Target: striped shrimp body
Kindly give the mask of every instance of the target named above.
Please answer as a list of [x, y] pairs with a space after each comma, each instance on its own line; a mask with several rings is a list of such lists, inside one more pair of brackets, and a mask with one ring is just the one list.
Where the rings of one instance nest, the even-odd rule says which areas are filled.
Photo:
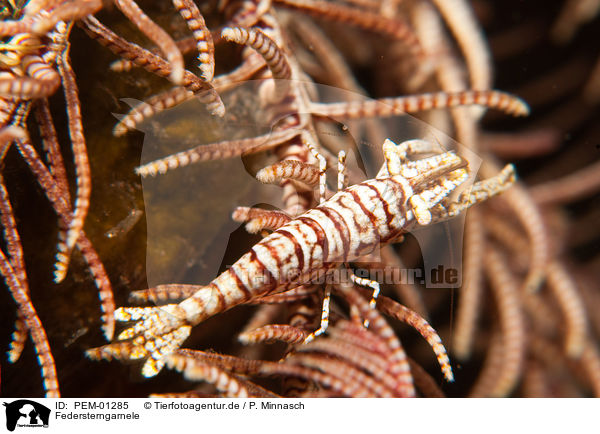
[[[437, 146], [427, 141], [413, 140], [398, 145], [387, 139], [383, 146], [385, 162], [376, 177], [344, 189], [344, 165], [340, 163], [338, 179], [339, 192], [325, 201], [325, 160], [315, 152], [320, 168], [297, 162], [281, 162], [260, 171], [256, 177], [263, 182], [277, 182], [284, 178], [292, 178], [309, 184], [318, 179], [321, 203], [316, 207], [293, 219], [280, 212], [240, 208], [234, 214], [235, 219], [275, 230], [255, 245], [235, 263], [206, 286], [188, 285], [164, 285], [142, 292], [147, 299], [162, 300], [175, 297], [184, 299], [180, 303], [154, 307], [128, 307], [118, 309], [115, 315], [118, 321], [138, 321], [120, 334], [117, 342], [87, 351], [92, 358], [146, 359], [141, 373], [148, 377], [158, 374], [164, 363], [163, 358], [178, 348], [189, 335], [192, 327], [209, 317], [244, 302], [291, 289], [308, 282], [319, 273], [326, 272], [371, 252], [380, 244], [392, 242], [417, 225], [426, 225], [453, 217], [465, 209], [506, 189], [514, 180], [514, 168], [509, 164], [495, 177], [477, 183], [453, 200], [448, 195], [468, 179], [467, 162], [451, 151], [411, 161], [409, 156], [439, 152]], [[379, 284], [356, 277], [355, 283], [370, 286], [375, 290], [370, 304], [374, 307]], [[328, 324], [325, 309], [320, 327], [307, 341], [324, 332]]]

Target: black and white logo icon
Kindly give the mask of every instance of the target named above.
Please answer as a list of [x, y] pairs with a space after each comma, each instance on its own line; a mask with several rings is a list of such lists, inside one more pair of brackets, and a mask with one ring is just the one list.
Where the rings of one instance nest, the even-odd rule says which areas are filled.
[[4, 403], [6, 415], [6, 426], [9, 431], [14, 431], [16, 427], [23, 428], [44, 427], [48, 427], [49, 419], [51, 410], [43, 405], [31, 400], [23, 399], [8, 403]]

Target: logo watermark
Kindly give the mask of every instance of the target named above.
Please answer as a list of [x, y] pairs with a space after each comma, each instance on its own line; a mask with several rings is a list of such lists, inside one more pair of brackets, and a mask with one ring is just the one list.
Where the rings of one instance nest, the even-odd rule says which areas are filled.
[[[428, 269], [426, 275], [424, 270], [419, 268], [409, 269], [404, 269], [396, 267], [370, 268], [337, 268], [329, 270], [318, 270], [306, 275], [300, 275], [296, 272], [285, 273], [278, 276], [277, 283], [283, 285], [290, 283], [301, 285], [343, 284], [353, 282], [353, 276], [374, 281], [388, 285], [407, 285], [420, 284], [424, 285], [429, 282], [438, 287], [454, 287], [460, 283], [460, 274], [457, 268], [446, 268], [439, 264], [436, 268]], [[264, 273], [255, 273], [250, 279], [251, 284], [257, 286], [273, 284], [273, 277], [269, 272]]]
[[7, 430], [12, 432], [17, 428], [46, 428], [49, 426], [49, 422], [51, 410], [47, 407], [34, 401], [26, 399], [22, 399], [8, 403], [2, 403], [5, 407], [6, 421], [6, 426]]

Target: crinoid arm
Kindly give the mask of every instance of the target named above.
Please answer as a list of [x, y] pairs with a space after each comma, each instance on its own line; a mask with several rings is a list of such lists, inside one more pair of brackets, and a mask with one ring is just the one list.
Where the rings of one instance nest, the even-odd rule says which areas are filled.
[[232, 218], [234, 221], [247, 223], [246, 226], [246, 230], [250, 233], [257, 233], [265, 229], [275, 230], [279, 228], [290, 221], [291, 221], [291, 217], [285, 213], [280, 211], [257, 209], [259, 208], [237, 207], [232, 214]]
[[132, 291], [129, 296], [129, 300], [134, 303], [152, 303], [161, 305], [183, 300], [192, 296], [198, 289], [198, 285], [172, 284], [168, 284], [166, 285], [157, 285], [156, 287], [140, 290]]

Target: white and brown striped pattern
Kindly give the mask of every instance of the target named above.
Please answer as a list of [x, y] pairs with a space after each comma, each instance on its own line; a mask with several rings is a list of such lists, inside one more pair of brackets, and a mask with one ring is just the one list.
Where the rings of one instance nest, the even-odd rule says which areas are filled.
[[408, 113], [415, 113], [433, 109], [448, 108], [461, 106], [476, 105], [497, 109], [516, 116], [523, 116], [529, 114], [529, 109], [526, 103], [516, 96], [496, 90], [468, 90], [456, 92], [436, 92], [410, 96], [338, 103], [311, 103], [310, 107], [313, 114], [321, 116], [336, 117], [341, 117], [349, 119], [393, 116]]
[[71, 253], [82, 231], [89, 206], [91, 191], [91, 176], [83, 129], [79, 98], [74, 73], [70, 65], [68, 48], [59, 57], [58, 67], [62, 77], [67, 109], [70, 136], [72, 144], [76, 172], [77, 188], [73, 214], [66, 233], [61, 231], [59, 235], [58, 251], [56, 255], [55, 274], [55, 282], [60, 283], [66, 275]]
[[[125, 59], [121, 59], [111, 62], [109, 67], [112, 71], [119, 72], [125, 72], [129, 71], [135, 67], [135, 63], [129, 60]], [[197, 48], [195, 39], [192, 37], [187, 37], [176, 41], [176, 44], [183, 55], [187, 54], [191, 52]], [[160, 55], [160, 50], [157, 48], [153, 48], [148, 51], [156, 55]]]
[[256, 28], [252, 28], [248, 29], [240, 27], [227, 27], [222, 30], [221, 35], [224, 39], [240, 44], [247, 45], [251, 47], [260, 54], [264, 59], [271, 72], [274, 79], [289, 80], [291, 77], [291, 69], [284, 53], [271, 38], [262, 31]]
[[[102, 0], [82, 0], [80, 1], [55, 1], [51, 2], [33, 1], [29, 1], [19, 13], [22, 17], [18, 20], [3, 20], [0, 24], [0, 37], [22, 33], [36, 34], [41, 35], [45, 34], [51, 30], [61, 21], [74, 21], [98, 11], [102, 6]], [[21, 9], [22, 5], [16, 8]]]
[[25, 55], [39, 54], [40, 50], [43, 46], [39, 38], [29, 33], [21, 33], [13, 36], [7, 43], [3, 44], [3, 49], [0, 55], [0, 63], [5, 70], [1, 72], [11, 77], [13, 75], [7, 70], [10, 69], [18, 75], [21, 74], [20, 68], [13, 68], [20, 66]]
[[386, 386], [380, 379], [367, 374], [364, 370], [354, 366], [352, 361], [348, 361], [342, 358], [337, 359], [331, 358], [326, 358], [316, 354], [306, 354], [300, 353], [293, 355], [286, 360], [289, 363], [297, 364], [311, 369], [320, 370], [346, 383], [346, 393], [350, 396], [358, 396], [381, 397], [390, 398], [395, 397], [394, 391]]
[[130, 110], [115, 126], [112, 133], [117, 137], [124, 136], [128, 131], [136, 129], [139, 124], [160, 112], [178, 105], [185, 101], [195, 97], [195, 93], [183, 87], [175, 87], [166, 91], [153, 96], [137, 105]]
[[188, 380], [197, 381], [205, 381], [213, 385], [227, 397], [246, 398], [250, 396], [244, 384], [244, 381], [239, 379], [234, 375], [227, 372], [219, 367], [183, 356], [175, 353], [168, 358], [169, 367], [183, 373]]
[[[127, 41], [110, 30], [101, 23], [94, 16], [89, 16], [82, 20], [85, 26], [84, 29], [88, 35], [94, 39], [97, 39], [100, 43], [119, 56], [131, 61], [137, 66], [141, 67], [152, 73], [164, 77], [172, 77], [174, 75], [174, 66], [160, 57], [145, 49], [133, 43]], [[201, 102], [207, 105], [210, 112], [218, 116], [223, 116], [225, 112], [224, 106], [219, 96], [212, 85], [201, 79], [187, 70], [182, 71], [183, 76], [181, 82], [182, 86], [196, 94]]]
[[162, 304], [185, 299], [192, 296], [198, 289], [198, 285], [173, 284], [168, 285], [159, 285], [155, 287], [143, 290], [134, 291], [130, 294], [129, 299], [131, 302], [140, 303], [146, 303], [151, 302], [157, 304]]
[[252, 233], [257, 233], [265, 229], [270, 230], [276, 230], [290, 221], [291, 217], [280, 211], [257, 209], [259, 208], [237, 207], [232, 216], [232, 220], [240, 222], [247, 222], [246, 227], [247, 232]]
[[240, 27], [247, 27], [255, 25], [268, 11], [271, 7], [271, 0], [245, 0], [240, 2], [227, 0], [222, 2], [221, 8], [223, 9], [229, 21]]
[[62, 155], [60, 151], [60, 146], [58, 140], [51, 113], [49, 103], [47, 99], [43, 99], [38, 102], [35, 114], [42, 140], [43, 149], [46, 155], [46, 161], [48, 161], [48, 168], [57, 185], [57, 187], [66, 202], [67, 207], [71, 208], [71, 201], [67, 176]]
[[230, 140], [204, 145], [200, 145], [194, 148], [171, 155], [145, 164], [136, 168], [135, 173], [143, 177], [152, 176], [165, 173], [169, 170], [180, 167], [184, 167], [190, 164], [203, 161], [232, 158], [240, 156], [247, 152], [258, 152], [263, 150], [270, 149], [288, 141], [299, 133], [294, 130], [283, 130], [266, 134], [262, 136], [236, 140]]
[[407, 184], [390, 179], [384, 180], [369, 180], [338, 193], [326, 202], [289, 222], [254, 246], [250, 251], [206, 287], [180, 305], [195, 324], [216, 313], [245, 301], [290, 287], [297, 286], [303, 278], [318, 270], [326, 270], [342, 262], [350, 261], [370, 252], [380, 243], [395, 237], [397, 232], [404, 229], [407, 220], [396, 216], [408, 214], [405, 208]]
[[66, 2], [56, 7], [49, 12], [43, 11], [35, 17], [31, 26], [31, 31], [36, 34], [43, 35], [51, 30], [61, 21], [73, 21], [95, 13], [102, 8], [102, 0], [82, 0], [84, 1], [72, 2]]
[[567, 268], [558, 261], [554, 260], [548, 265], [547, 271], [548, 287], [556, 299], [561, 310], [564, 319], [565, 339], [565, 352], [571, 359], [578, 359], [584, 351], [587, 344], [588, 336], [587, 324], [588, 324], [585, 304], [578, 288], [571, 274]]
[[13, 97], [23, 99], [40, 98], [52, 95], [56, 90], [60, 84], [60, 78], [57, 72], [46, 63], [38, 55], [28, 55], [23, 57], [21, 64], [24, 71], [27, 77], [17, 77], [4, 79], [0, 79], [0, 96], [9, 98]]
[[320, 171], [314, 166], [310, 164], [295, 160], [285, 160], [260, 170], [256, 175], [256, 178], [263, 183], [276, 183], [284, 179], [290, 178], [304, 183], [312, 187], [319, 185]]
[[34, 22], [34, 18], [30, 16], [26, 16], [19, 20], [6, 20], [0, 21], [0, 37], [3, 37], [20, 33], [30, 32], [32, 26]]
[[345, 360], [353, 366], [360, 367], [363, 371], [368, 372], [381, 383], [379, 387], [384, 386], [395, 395], [397, 384], [397, 379], [387, 372], [388, 363], [384, 355], [368, 351], [349, 342], [337, 339], [329, 338], [323, 338], [297, 348], [297, 352], [315, 352], [325, 354]]
[[[24, 291], [28, 292], [28, 282], [25, 270], [25, 265], [23, 257], [23, 251], [12, 208], [2, 175], [0, 175], [0, 222], [2, 223], [9, 263], [15, 274], [15, 279], [19, 281], [22, 286]], [[16, 362], [22, 353], [27, 337], [27, 327], [24, 318], [18, 313], [8, 355], [11, 363]], [[11, 126], [3, 129], [0, 133], [8, 129], [14, 129], [19, 130], [20, 128]], [[8, 141], [14, 137], [9, 134]]]
[[306, 338], [307, 334], [303, 329], [285, 324], [269, 324], [240, 334], [238, 338], [242, 343], [247, 344], [259, 343], [282, 342], [290, 344], [297, 344], [303, 342]]
[[[283, 191], [282, 197], [285, 212], [292, 216], [297, 216], [307, 211], [313, 203], [313, 191], [309, 190], [302, 190], [298, 188], [299, 186], [293, 179], [285, 178], [279, 183]], [[288, 142], [287, 146], [278, 148], [275, 150], [278, 158], [282, 161], [297, 161], [307, 163], [310, 161], [311, 156], [306, 146], [303, 145], [301, 137], [295, 137], [293, 141]]]
[[453, 382], [454, 378], [447, 352], [440, 337], [433, 327], [420, 315], [413, 311], [387, 297], [381, 297], [378, 301], [378, 306], [382, 312], [399, 320], [409, 325], [419, 332], [432, 348], [440, 366], [445, 378], [449, 382]]
[[[0, 124], [4, 129], [11, 124], [16, 110], [19, 104], [16, 100], [12, 99], [0, 98]], [[0, 142], [4, 144], [0, 152], [0, 158], [4, 159], [3, 158], [5, 153], [8, 148], [8, 143], [5, 138], [2, 138]], [[7, 78], [12, 79], [14, 76], [10, 73], [6, 71], [0, 73], [0, 79]], [[9, 134], [14, 135], [15, 131], [13, 131]]]
[[202, 77], [207, 81], [211, 81], [214, 76], [215, 61], [214, 60], [214, 44], [211, 33], [206, 25], [205, 21], [196, 4], [191, 0], [172, 0], [173, 4], [185, 21], [188, 27], [192, 31], [198, 52], [199, 68], [202, 73]]
[[9, 362], [14, 363], [18, 361], [24, 349], [26, 342], [27, 342], [28, 332], [27, 326], [23, 318], [18, 314], [17, 318], [15, 321], [14, 330], [11, 336], [11, 341], [9, 345], [9, 349], [7, 353]]
[[19, 280], [4, 253], [0, 249], [0, 272], [4, 277], [6, 283], [19, 309], [19, 315], [24, 321], [33, 341], [39, 364], [41, 368], [42, 376], [46, 393], [46, 397], [60, 397], [60, 393], [55, 364], [45, 330], [32, 303], [27, 290]]
[[[119, 340], [132, 339], [128, 342], [121, 342], [90, 350], [90, 356], [98, 358], [149, 358], [142, 371], [145, 376], [154, 376], [164, 364], [162, 357], [178, 347], [188, 336], [191, 327], [214, 315], [240, 304], [306, 284], [341, 265], [370, 253], [380, 244], [391, 242], [417, 224], [416, 211], [411, 205], [410, 197], [429, 191], [433, 192], [425, 204], [434, 212], [426, 222], [443, 220], [454, 215], [456, 210], [462, 210], [503, 190], [514, 181], [510, 167], [495, 178], [476, 184], [472, 190], [482, 194], [466, 195], [461, 202], [447, 203], [442, 200], [464, 181], [465, 163], [453, 153], [449, 152], [415, 161], [405, 159], [416, 143], [407, 142], [397, 146], [388, 140], [385, 155], [387, 160], [377, 178], [362, 182], [339, 192], [316, 207], [286, 223], [254, 246], [228, 269], [205, 286], [186, 285], [186, 292], [197, 291], [182, 302], [157, 308], [121, 308], [116, 311], [117, 320], [126, 321], [140, 321], [119, 336]], [[366, 311], [374, 311], [365, 300], [356, 301], [353, 289], [343, 289], [355, 304], [368, 306], [359, 312], [377, 333], [383, 333], [385, 339], [392, 339], [393, 333], [381, 318]], [[403, 395], [414, 395], [407, 362], [400, 345], [390, 341], [395, 347], [398, 365], [395, 373], [404, 378]], [[438, 337], [422, 323], [418, 323], [418, 328], [433, 346], [447, 377], [451, 378], [448, 362]], [[320, 329], [310, 336], [315, 336], [326, 330], [328, 309], [324, 308]], [[161, 290], [168, 293], [171, 286], [174, 293], [180, 285], [163, 285]], [[320, 172], [321, 184], [325, 181]]]
[[169, 77], [172, 82], [178, 85], [183, 84], [185, 68], [182, 54], [174, 41], [167, 32], [166, 32], [144, 13], [138, 5], [133, 0], [114, 0], [115, 5], [121, 10], [136, 27], [158, 46], [164, 54], [171, 68]]
[[393, 39], [402, 41], [413, 53], [422, 56], [423, 52], [418, 39], [413, 31], [406, 21], [399, 17], [391, 18], [384, 17], [379, 14], [364, 10], [360, 10], [340, 4], [335, 4], [331, 2], [315, 0], [274, 0], [274, 4], [300, 10], [309, 14], [348, 24], [363, 29], [387, 36]]
[[82, 231], [82, 235], [77, 239], [77, 246], [85, 260], [91, 273], [98, 291], [98, 296], [101, 302], [100, 306], [102, 311], [102, 329], [107, 340], [112, 340], [114, 333], [115, 322], [114, 319], [115, 303], [111, 284], [104, 266], [101, 261], [90, 240], [89, 240]]
[[[62, 191], [56, 188], [57, 183], [31, 144], [27, 140], [17, 142], [17, 148], [35, 175], [40, 185], [59, 216], [59, 227], [67, 228], [72, 218], [72, 210], [68, 196], [68, 191]], [[114, 315], [115, 307], [111, 284], [97, 253], [93, 247], [90, 241], [82, 230], [77, 240], [77, 245], [88, 264], [99, 292], [104, 323], [103, 328], [107, 339], [112, 339], [115, 321]], [[60, 183], [66, 185], [67, 181], [65, 177]], [[64, 167], [55, 173], [64, 173]]]
[[360, 313], [370, 324], [370, 331], [382, 338], [390, 352], [388, 359], [390, 363], [388, 370], [396, 379], [397, 384], [396, 387], [400, 396], [407, 397], [414, 397], [416, 394], [407, 357], [403, 347], [390, 325], [386, 322], [378, 311], [370, 308], [368, 304], [360, 295], [351, 284], [342, 284], [337, 287], [343, 295], [354, 305], [357, 307]]

